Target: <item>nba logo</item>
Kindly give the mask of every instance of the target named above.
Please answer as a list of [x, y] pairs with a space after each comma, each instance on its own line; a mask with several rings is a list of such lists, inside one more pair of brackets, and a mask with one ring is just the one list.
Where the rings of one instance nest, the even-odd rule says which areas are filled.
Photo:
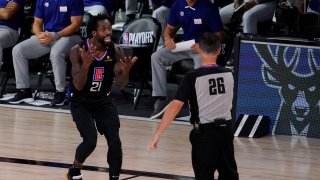
[[122, 44], [129, 44], [129, 33], [125, 32], [126, 33], [123, 33], [122, 37], [123, 41]]
[[104, 72], [104, 68], [100, 67], [96, 68], [95, 67], [94, 72], [93, 81], [102, 81], [104, 76], [103, 77]]

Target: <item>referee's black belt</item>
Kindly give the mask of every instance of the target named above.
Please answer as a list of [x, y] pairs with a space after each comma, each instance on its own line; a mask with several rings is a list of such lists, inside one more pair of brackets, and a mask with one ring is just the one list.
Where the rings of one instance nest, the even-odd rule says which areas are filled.
[[206, 128], [226, 128], [231, 126], [231, 120], [219, 119], [215, 119], [214, 121], [209, 123], [199, 124], [199, 125], [201, 129]]

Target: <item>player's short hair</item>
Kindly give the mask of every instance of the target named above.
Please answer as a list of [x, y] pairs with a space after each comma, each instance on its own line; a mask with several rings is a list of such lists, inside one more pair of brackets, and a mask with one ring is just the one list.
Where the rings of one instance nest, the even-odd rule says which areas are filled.
[[201, 51], [207, 54], [212, 54], [216, 53], [220, 46], [221, 39], [216, 35], [214, 33], [206, 32], [200, 37], [199, 41], [199, 45], [201, 49]]
[[108, 20], [111, 25], [111, 21], [112, 22], [110, 18], [110, 17], [104, 14], [99, 14], [95, 16], [90, 16], [90, 18], [88, 22], [87, 29], [87, 33], [90, 39], [92, 36], [92, 31], [96, 31], [98, 26], [98, 22], [101, 20]]

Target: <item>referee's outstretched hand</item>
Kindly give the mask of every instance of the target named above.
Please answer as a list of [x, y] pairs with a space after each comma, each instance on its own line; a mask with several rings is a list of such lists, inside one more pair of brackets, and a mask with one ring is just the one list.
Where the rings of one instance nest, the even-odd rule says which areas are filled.
[[158, 147], [157, 146], [160, 139], [160, 135], [156, 133], [157, 134], [153, 134], [155, 135], [153, 136], [151, 141], [148, 146], [148, 151], [154, 150]]

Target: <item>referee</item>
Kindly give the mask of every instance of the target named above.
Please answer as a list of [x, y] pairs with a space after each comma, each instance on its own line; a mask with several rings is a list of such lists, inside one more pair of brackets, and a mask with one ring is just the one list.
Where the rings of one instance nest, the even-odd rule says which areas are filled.
[[213, 180], [215, 170], [219, 170], [219, 180], [239, 180], [234, 154], [233, 137], [231, 126], [231, 112], [233, 97], [234, 81], [232, 72], [226, 68], [220, 67], [215, 63], [220, 52], [220, 39], [212, 33], [206, 33], [201, 36], [199, 43], [200, 49], [200, 57], [203, 65], [198, 69], [192, 72], [186, 74], [178, 89], [174, 99], [167, 109], [158, 128], [155, 133], [149, 145], [149, 149], [155, 149], [163, 132], [174, 119], [183, 106], [184, 102], [189, 102], [191, 115], [190, 122], [195, 126], [190, 133], [190, 141], [192, 145], [192, 163], [196, 180]]

